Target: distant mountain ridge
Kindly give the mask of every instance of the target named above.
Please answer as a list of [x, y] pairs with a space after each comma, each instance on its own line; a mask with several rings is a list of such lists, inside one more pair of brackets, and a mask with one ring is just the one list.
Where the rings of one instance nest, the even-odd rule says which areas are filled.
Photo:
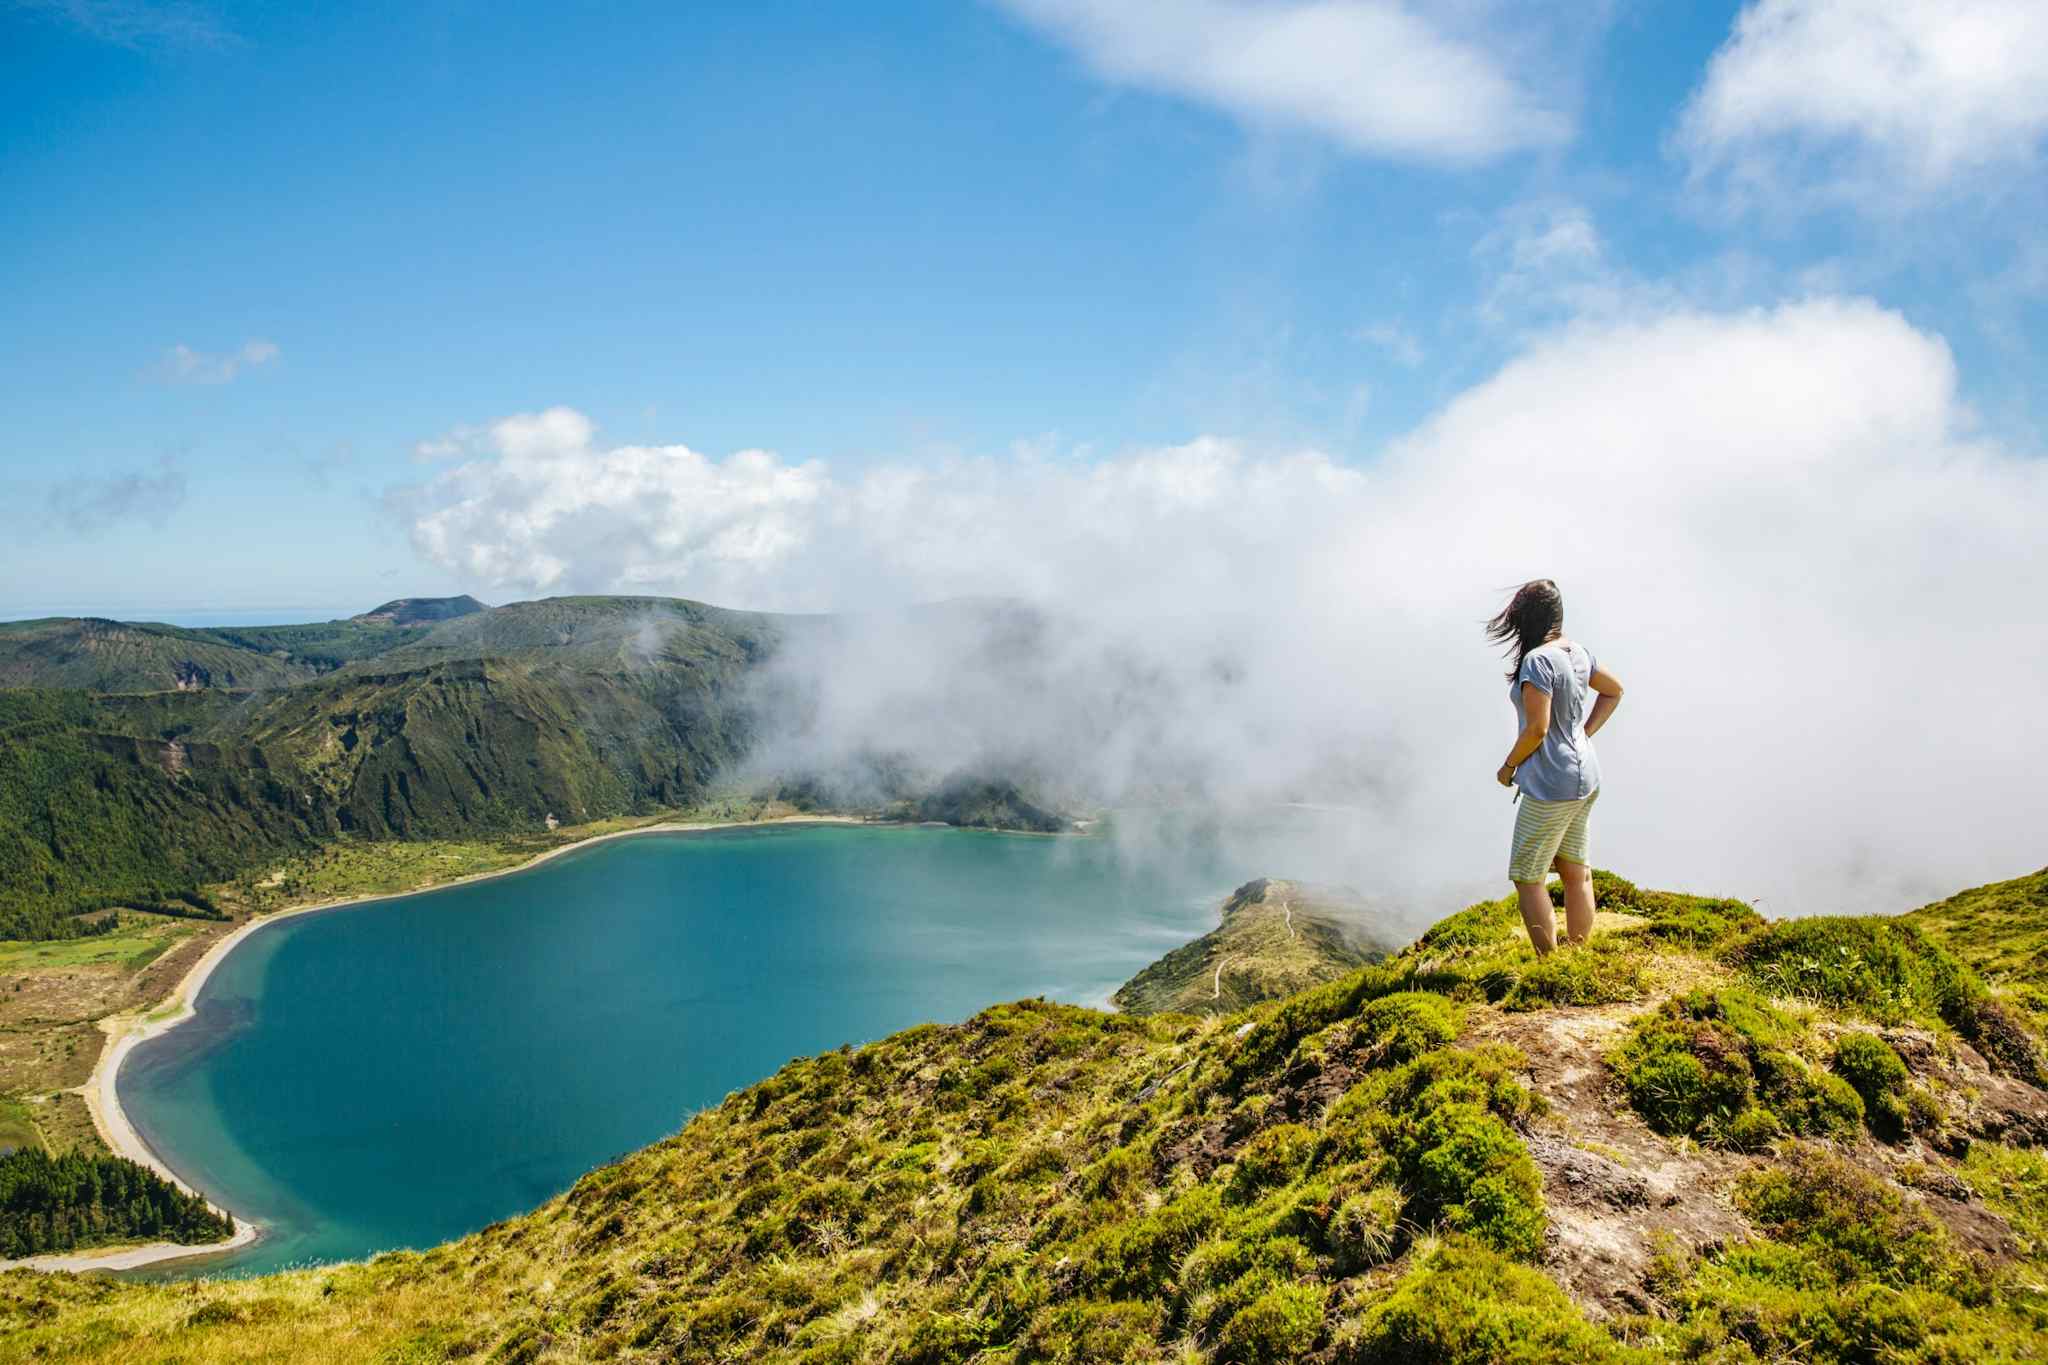
[[361, 622], [388, 624], [403, 626], [433, 623], [487, 610], [487, 605], [472, 596], [464, 595], [453, 597], [431, 598], [401, 598], [388, 602], [350, 619]]
[[[123, 898], [158, 899], [344, 834], [379, 840], [509, 833], [691, 805], [754, 752], [761, 728], [755, 672], [791, 641], [829, 619], [735, 611], [677, 598], [560, 597], [488, 607], [471, 597], [394, 599], [356, 617], [305, 625], [199, 628], [66, 617], [0, 624], [0, 938], [67, 933], [65, 917]], [[889, 790], [862, 798], [898, 816], [1008, 829], [1061, 830], [1069, 823], [1000, 774], [897, 774]]]

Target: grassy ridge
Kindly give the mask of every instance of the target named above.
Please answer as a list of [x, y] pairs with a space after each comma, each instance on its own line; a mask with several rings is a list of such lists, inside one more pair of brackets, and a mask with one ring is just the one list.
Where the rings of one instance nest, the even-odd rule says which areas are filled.
[[1113, 997], [1118, 1008], [1131, 1013], [1230, 1014], [1261, 1001], [1287, 996], [1345, 975], [1388, 952], [1392, 946], [1371, 941], [1366, 907], [1348, 892], [1264, 878], [1239, 888], [1223, 905], [1221, 927], [1159, 959], [1122, 986]]
[[[1987, 1127], [1986, 1099], [2048, 1115], [2048, 1099], [2005, 1064], [1970, 1061], [1958, 1004], [1999, 998], [1937, 946], [1904, 982], [1876, 921], [1843, 921], [1793, 945], [1744, 906], [1616, 887], [1623, 916], [1590, 948], [1537, 962], [1521, 940], [1512, 900], [1472, 906], [1385, 962], [1226, 1018], [1112, 1015], [1029, 1000], [796, 1063], [692, 1120], [677, 1136], [592, 1173], [539, 1211], [428, 1252], [205, 1287], [105, 1285], [19, 1274], [0, 1278], [0, 1360], [596, 1360], [1385, 1362], [2030, 1361], [2048, 1355], [2048, 1165], [2014, 1128]], [[1561, 1229], [1551, 1201], [1581, 1195], [1545, 1180], [1573, 1132], [1573, 1121], [1619, 1122], [1609, 1097], [1543, 1089], [1540, 1069], [1502, 1036], [1543, 1036], [1544, 1022], [1615, 1018], [1623, 1032], [1579, 1063], [1608, 1067], [1620, 1113], [1662, 1123], [1672, 1078], [1743, 1063], [1750, 1086], [1706, 1088], [1709, 1116], [1792, 1106], [1765, 1066], [1797, 1073], [1856, 1120], [1759, 1131], [1732, 1121], [1642, 1140], [1711, 1185], [1741, 1225], [1691, 1242], [1654, 1240], [1649, 1202], [1601, 1235], [1644, 1242], [1636, 1309], [1590, 1318], [1550, 1274]], [[1946, 1140], [1883, 1123], [1881, 1097], [1924, 1089]], [[1774, 979], [1774, 965], [1824, 945], [1840, 970]], [[1699, 1139], [1752, 1153], [1707, 1159]]]
[[1904, 917], [1971, 965], [1989, 982], [2010, 988], [2015, 1000], [2034, 1014], [2038, 1023], [2048, 1025], [2048, 941], [2048, 868], [2029, 876], [1969, 890]]
[[208, 687], [247, 688], [286, 686], [316, 675], [314, 667], [272, 654], [249, 649], [209, 632], [165, 625], [56, 618], [0, 624], [0, 687], [70, 688], [107, 692], [150, 691]]

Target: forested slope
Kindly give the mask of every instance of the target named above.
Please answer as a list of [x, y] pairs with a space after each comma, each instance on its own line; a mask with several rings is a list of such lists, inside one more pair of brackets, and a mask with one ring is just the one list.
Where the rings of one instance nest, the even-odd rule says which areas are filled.
[[368, 839], [452, 837], [520, 832], [690, 804], [747, 751], [754, 730], [745, 692], [746, 673], [779, 639], [774, 619], [661, 599], [558, 599], [485, 611], [471, 599], [403, 599], [346, 621], [303, 626], [200, 631], [73, 621], [0, 628], [0, 666], [13, 681], [83, 681], [96, 690], [0, 690], [0, 937], [60, 937], [89, 929], [77, 913], [117, 902], [151, 904], [343, 834]]
[[200, 1199], [181, 1190], [150, 1170], [126, 1159], [73, 1152], [53, 1158], [36, 1148], [0, 1155], [0, 1259], [79, 1250], [116, 1243], [168, 1240], [197, 1246], [231, 1237], [231, 1223]]

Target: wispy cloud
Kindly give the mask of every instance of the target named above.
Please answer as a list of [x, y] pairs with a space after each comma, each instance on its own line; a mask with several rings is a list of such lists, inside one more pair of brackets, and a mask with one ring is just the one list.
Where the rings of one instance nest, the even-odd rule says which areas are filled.
[[187, 478], [167, 457], [151, 472], [138, 471], [112, 476], [71, 478], [50, 488], [46, 502], [55, 520], [76, 533], [104, 530], [113, 524], [137, 520], [161, 526], [187, 499]]
[[1356, 339], [1376, 347], [1404, 366], [1412, 368], [1420, 365], [1426, 357], [1423, 347], [1413, 334], [1397, 324], [1382, 322], [1360, 327], [1353, 333]]
[[61, 21], [94, 38], [134, 48], [154, 46], [219, 47], [239, 40], [208, 7], [176, 0], [13, 0], [15, 7]]
[[1736, 207], [1805, 208], [1831, 200], [1891, 212], [1912, 208], [1965, 181], [1996, 188], [2018, 170], [2036, 165], [2048, 122], [2048, 7], [2036, 0], [1757, 0], [1742, 11], [1681, 119], [1676, 142], [1691, 164], [1695, 180], [1725, 194]]
[[1571, 136], [1572, 118], [1517, 77], [1503, 50], [1516, 45], [1487, 32], [1458, 32], [1388, 0], [1000, 0], [1001, 7], [1079, 54], [1096, 73], [1109, 82], [1197, 100], [1257, 126], [1310, 131], [1355, 152], [1413, 161], [1465, 164], [1487, 161], [1511, 150], [1557, 144]]
[[282, 354], [277, 345], [267, 340], [252, 339], [234, 351], [220, 354], [201, 352], [181, 343], [168, 349], [153, 370], [153, 375], [168, 384], [225, 384], [244, 372], [273, 363]]

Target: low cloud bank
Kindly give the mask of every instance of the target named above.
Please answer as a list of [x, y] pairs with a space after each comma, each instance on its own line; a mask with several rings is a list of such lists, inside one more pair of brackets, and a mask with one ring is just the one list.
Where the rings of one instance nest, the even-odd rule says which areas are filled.
[[[667, 591], [729, 606], [861, 614], [787, 654], [770, 686], [809, 699], [806, 726], [777, 735], [774, 761], [841, 761], [882, 749], [935, 768], [1018, 764], [1095, 801], [1196, 799], [1226, 814], [1283, 800], [1323, 808], [1314, 845], [1274, 874], [1338, 879], [1395, 899], [1500, 888], [1510, 806], [1491, 777], [1513, 729], [1504, 681], [1477, 628], [1507, 586], [1537, 574], [1560, 579], [1571, 630], [1629, 685], [1628, 703], [1600, 744], [1607, 771], [1595, 859], [1653, 883], [1762, 898], [1774, 913], [1892, 909], [2041, 864], [2036, 776], [2048, 759], [2039, 680], [2048, 670], [2039, 528], [2048, 522], [2048, 464], [1976, 436], [1943, 343], [1867, 302], [1822, 300], [1739, 314], [1676, 313], [1555, 333], [1362, 468], [1312, 452], [1265, 455], [1213, 437], [1093, 462], [1030, 454], [837, 474], [755, 450], [716, 460], [683, 447], [605, 447], [582, 416], [560, 409], [462, 434], [458, 464], [401, 499], [422, 554], [496, 592]], [[1002, 599], [1003, 609], [907, 607], [955, 599]]]

